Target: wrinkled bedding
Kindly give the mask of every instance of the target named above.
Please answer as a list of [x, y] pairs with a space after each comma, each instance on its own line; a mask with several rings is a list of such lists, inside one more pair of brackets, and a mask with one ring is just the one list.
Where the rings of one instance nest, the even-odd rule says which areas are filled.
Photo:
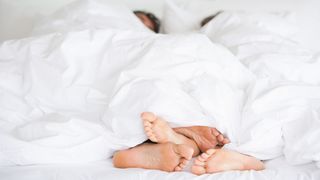
[[242, 113], [242, 122], [238, 137], [238, 144], [229, 144], [239, 151], [246, 152], [262, 159], [269, 159], [284, 154], [289, 162], [294, 164], [298, 164], [315, 161], [319, 160], [320, 147], [318, 141], [320, 130], [319, 107], [320, 58], [311, 51], [300, 46], [294, 39], [294, 27], [283, 18], [270, 14], [235, 12], [224, 12], [213, 20], [205, 27], [201, 31], [209, 37], [214, 43], [218, 43], [223, 45], [231, 51], [248, 70], [253, 73], [256, 79], [254, 85], [249, 88], [246, 101]]
[[[232, 135], [235, 125], [232, 121], [236, 119], [231, 117], [238, 115], [243, 92], [252, 77], [250, 73], [240, 64], [230, 52], [221, 46], [212, 44], [204, 35], [178, 35], [174, 36], [156, 35], [147, 30], [124, 30], [115, 25], [107, 29], [95, 26], [96, 18], [89, 28], [86, 24], [81, 24], [75, 29], [63, 28], [72, 23], [68, 20], [59, 22], [60, 15], [54, 15], [58, 17], [50, 22], [40, 24], [34, 33], [43, 34], [20, 40], [6, 41], [0, 47], [1, 69], [1, 164], [9, 165], [16, 164], [22, 165], [48, 163], [84, 162], [100, 160], [111, 156], [115, 150], [134, 146], [146, 140], [139, 115], [142, 111], [152, 111], [169, 119], [173, 126], [198, 124], [216, 126]], [[59, 32], [53, 33], [39, 33], [40, 28], [44, 32], [49, 32], [51, 28]], [[82, 22], [78, 17], [70, 20], [77, 22]], [[223, 119], [224, 123], [218, 123], [217, 118]], [[223, 99], [223, 102], [215, 99], [217, 98]], [[224, 108], [231, 104], [232, 108]], [[132, 16], [133, 22], [137, 20]], [[114, 11], [115, 15], [120, 11]], [[214, 110], [211, 106], [217, 106]], [[222, 117], [214, 117], [213, 114]]]
[[111, 160], [107, 160], [87, 163], [67, 164], [34, 165], [26, 166], [22, 166], [4, 167], [0, 168], [0, 174], [2, 179], [9, 180], [18, 180], [22, 179], [27, 180], [43, 180], [41, 179], [53, 180], [57, 179], [62, 180], [78, 179], [85, 180], [89, 180], [93, 179], [98, 180], [112, 179], [127, 180], [135, 180], [137, 179], [142, 180], [146, 179], [147, 180], [176, 179], [181, 180], [185, 179], [196, 180], [213, 180], [211, 179], [228, 180], [234, 179], [241, 180], [252, 180], [256, 179], [261, 180], [270, 180], [268, 179], [279, 180], [287, 179], [294, 180], [308, 180], [313, 179], [317, 180], [320, 174], [320, 170], [312, 164], [293, 166], [288, 165], [282, 157], [266, 162], [267, 169], [263, 171], [234, 171], [221, 173], [209, 174], [198, 176], [188, 172], [167, 172], [155, 170], [149, 170], [136, 168], [124, 169], [114, 168]]
[[[30, 38], [6, 41], [0, 45], [0, 165], [23, 165], [57, 163], [91, 162], [111, 157], [114, 151], [134, 146], [146, 140], [139, 115], [144, 111], [152, 111], [167, 119], [172, 127], [198, 125], [214, 126], [230, 138], [231, 142], [225, 147], [266, 160], [284, 155], [287, 161], [293, 164], [302, 164], [316, 162], [320, 167], [320, 146], [317, 140], [320, 136], [320, 86], [320, 59], [291, 40], [287, 26], [279, 28], [276, 23], [272, 24], [269, 16], [261, 22], [249, 15], [243, 14], [224, 13], [220, 15], [197, 34], [167, 35], [157, 35], [144, 28], [134, 16], [126, 9], [117, 5], [101, 5], [91, 1], [77, 4], [57, 13], [40, 23], [34, 31], [34, 36]], [[81, 8], [87, 8], [84, 16], [76, 16]]]

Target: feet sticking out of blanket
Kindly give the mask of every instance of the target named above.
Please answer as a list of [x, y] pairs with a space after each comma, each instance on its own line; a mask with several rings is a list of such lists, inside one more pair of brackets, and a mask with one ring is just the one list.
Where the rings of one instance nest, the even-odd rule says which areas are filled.
[[165, 120], [160, 117], [158, 117], [152, 113], [150, 112], [145, 112], [141, 114], [141, 118], [143, 121], [145, 133], [152, 142], [161, 143], [165, 143], [170, 142], [176, 144], [184, 144], [192, 148], [194, 153], [193, 152], [193, 156], [196, 156], [200, 154], [200, 150], [197, 145], [195, 141], [192, 140], [185, 136], [175, 132], [169, 125]]
[[256, 158], [242, 154], [236, 152], [223, 149], [209, 149], [209, 150], [197, 157], [192, 168], [192, 173], [199, 175], [207, 173], [213, 173], [231, 170], [263, 170], [264, 168], [264, 164]]
[[154, 169], [161, 170], [169, 172], [176, 171], [181, 171], [188, 163], [191, 158], [193, 153], [193, 149], [185, 145], [179, 145], [171, 143], [157, 144], [151, 144], [145, 143], [130, 149], [119, 151], [114, 154], [113, 161], [114, 166], [118, 168], [137, 168]]
[[149, 139], [153, 142], [161, 143], [172, 142], [176, 144], [183, 144], [183, 138], [173, 130], [163, 118], [159, 117], [158, 117], [154, 114], [150, 112], [145, 112], [141, 114], [141, 119], [143, 120], [144, 128], [145, 132]]
[[225, 145], [226, 144], [230, 143], [230, 140], [226, 137], [219, 131], [215, 128], [206, 126], [192, 126], [190, 127], [183, 127], [173, 128], [175, 132], [176, 132], [185, 136], [195, 141], [201, 151], [201, 152], [205, 152], [209, 149], [212, 149], [221, 147]]
[[151, 141], [159, 143], [172, 142], [176, 144], [186, 144], [194, 147], [194, 153], [196, 154], [200, 150], [204, 152], [209, 149], [213, 148], [217, 148], [217, 145], [222, 146], [230, 142], [228, 138], [224, 137], [217, 129], [205, 126], [196, 126], [175, 128], [173, 130], [163, 118], [157, 116], [150, 112], [145, 112], [141, 114], [141, 119], [143, 120], [144, 128], [146, 134]]

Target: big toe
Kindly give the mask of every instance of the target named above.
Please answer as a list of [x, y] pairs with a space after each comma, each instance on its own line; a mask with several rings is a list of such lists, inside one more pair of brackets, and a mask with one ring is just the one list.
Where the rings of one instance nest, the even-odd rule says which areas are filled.
[[191, 168], [191, 172], [194, 174], [199, 175], [206, 173], [206, 168], [205, 170], [206, 163], [206, 159], [205, 159], [200, 156], [199, 156], [195, 159], [194, 163]]
[[222, 146], [231, 142], [230, 141], [227, 137], [225, 137], [221, 134], [220, 133], [217, 137], [218, 143], [218, 145]]
[[156, 115], [151, 112], [144, 112], [142, 113], [141, 114], [141, 119], [145, 121], [154, 122], [152, 121], [156, 120]]
[[191, 172], [197, 175], [200, 175], [206, 173], [207, 160], [215, 153], [215, 150], [214, 149], [210, 149], [200, 155], [196, 158], [193, 165], [191, 169]]
[[216, 128], [211, 128], [211, 133], [215, 136], [217, 136], [221, 134]]
[[229, 139], [225, 137], [222, 143], [225, 144], [231, 143], [230, 142], [230, 140]]

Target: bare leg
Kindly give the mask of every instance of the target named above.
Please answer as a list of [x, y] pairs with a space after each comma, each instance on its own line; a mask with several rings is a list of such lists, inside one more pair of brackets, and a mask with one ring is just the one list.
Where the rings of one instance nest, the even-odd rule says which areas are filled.
[[256, 158], [239, 153], [238, 152], [221, 149], [209, 149], [209, 150], [197, 157], [192, 168], [192, 173], [199, 175], [206, 173], [213, 173], [231, 170], [263, 170], [264, 168], [264, 164]]
[[205, 152], [209, 149], [217, 148], [219, 146], [224, 146], [222, 145], [227, 144], [230, 142], [228, 138], [225, 137], [215, 128], [204, 126], [193, 126], [189, 127], [185, 127], [173, 128], [174, 131], [191, 139], [195, 141], [201, 151], [201, 152]]
[[171, 143], [157, 144], [151, 144], [145, 143], [127, 150], [118, 151], [114, 154], [113, 161], [114, 166], [118, 168], [135, 168], [156, 169], [161, 170], [169, 172], [176, 171], [181, 171], [187, 164], [192, 157], [193, 149], [185, 145], [180, 145]]
[[150, 140], [153, 142], [160, 143], [164, 143], [171, 142], [177, 144], [184, 144], [189, 146], [193, 148], [194, 152], [193, 151], [193, 156], [196, 156], [200, 154], [200, 150], [195, 142], [195, 141], [192, 140], [183, 135], [179, 134], [174, 131], [173, 130], [163, 118], [157, 116], [150, 112], [145, 112], [141, 114], [141, 117], [143, 121], [145, 132]]

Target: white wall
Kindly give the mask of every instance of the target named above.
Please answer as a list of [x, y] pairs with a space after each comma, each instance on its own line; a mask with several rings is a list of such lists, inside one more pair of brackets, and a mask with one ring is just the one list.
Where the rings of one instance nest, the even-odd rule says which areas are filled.
[[[228, 9], [239, 9], [259, 11], [262, 10], [295, 10], [299, 9], [302, 5], [307, 4], [311, 0], [189, 0], [189, 1], [195, 1], [202, 7], [203, 4], [211, 4], [219, 8]], [[0, 0], [0, 2], [7, 2], [11, 4], [16, 4], [27, 9], [31, 11], [38, 12], [42, 14], [47, 14], [51, 13], [57, 9], [75, 0]], [[161, 14], [161, 9], [165, 0], [103, 0], [101, 1], [123, 2], [127, 4], [134, 9], [144, 8], [153, 10], [157, 12], [157, 14]], [[188, 0], [183, 0], [184, 1], [188, 1]]]
[[[31, 32], [36, 21], [44, 15], [48, 15], [71, 2], [76, 0], [0, 0], [0, 42], [6, 40], [11, 39], [22, 38], [26, 36]], [[148, 10], [154, 12], [159, 16], [161, 15], [162, 11], [163, 0], [100, 0], [103, 1], [120, 2], [122, 1], [127, 4], [133, 9], [143, 9]]]
[[[59, 8], [65, 5], [74, 1], [76, 0], [0, 0], [0, 2], [5, 2], [10, 4], [14, 4], [29, 10], [29, 11], [36, 12], [43, 14], [49, 14], [53, 12]], [[113, 2], [122, 2], [129, 5], [132, 8], [138, 8], [136, 9], [147, 7], [147, 9], [153, 9], [158, 12], [160, 13], [161, 8], [164, 1], [165, 0], [102, 0], [100, 1]]]

